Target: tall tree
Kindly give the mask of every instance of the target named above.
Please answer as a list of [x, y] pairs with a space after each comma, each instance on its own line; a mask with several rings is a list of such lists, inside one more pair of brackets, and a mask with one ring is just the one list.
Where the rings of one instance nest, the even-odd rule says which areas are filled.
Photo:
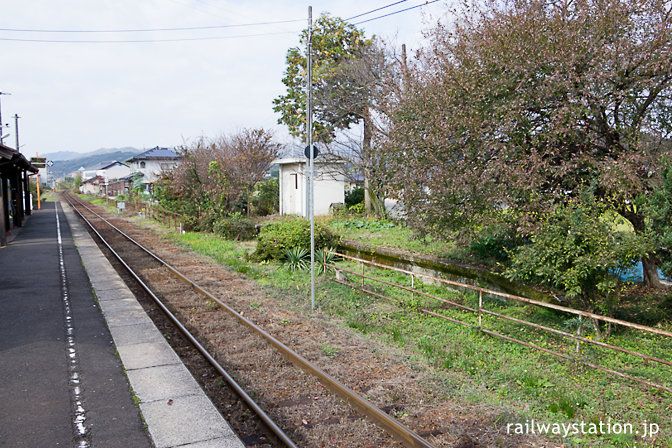
[[662, 158], [659, 163], [661, 174], [657, 180], [656, 184], [651, 186], [652, 190], [650, 194], [640, 197], [640, 202], [635, 205], [642, 208], [646, 214], [646, 222], [649, 223], [650, 232], [647, 236], [649, 237], [656, 248], [655, 255], [662, 271], [668, 278], [672, 278], [672, 162], [670, 159]]
[[203, 213], [214, 216], [221, 216], [236, 212], [249, 211], [250, 198], [256, 184], [263, 179], [273, 161], [279, 154], [280, 146], [273, 142], [273, 137], [271, 133], [262, 129], [244, 129], [234, 135], [221, 137], [210, 142], [200, 141], [196, 144], [182, 149], [183, 156], [179, 163], [168, 175], [167, 182], [164, 182], [164, 194], [173, 200], [177, 200], [182, 206], [182, 212], [196, 216], [195, 209], [199, 210], [198, 216]]
[[[382, 192], [377, 171], [378, 158], [373, 147], [373, 135], [375, 127], [373, 121], [375, 105], [380, 94], [386, 63], [383, 49], [377, 41], [365, 38], [364, 33], [342, 19], [323, 15], [315, 22], [312, 47], [313, 51], [314, 131], [316, 140], [327, 144], [332, 143], [337, 131], [349, 128], [356, 123], [362, 123], [363, 134], [354, 151], [341, 151], [343, 145], [330, 145], [331, 154], [345, 159], [363, 171], [365, 184], [367, 212], [373, 207], [378, 214], [384, 214], [383, 200], [377, 192]], [[300, 48], [291, 48], [287, 55], [287, 67], [283, 81], [287, 88], [287, 93], [274, 100], [274, 110], [282, 115], [278, 122], [288, 126], [291, 134], [297, 136], [305, 136], [306, 116], [306, 98], [305, 94], [307, 57]], [[306, 48], [308, 32], [304, 29], [301, 39], [301, 48]]]
[[[355, 57], [366, 46], [372, 41], [365, 38], [363, 31], [337, 17], [322, 14], [314, 23], [312, 37], [313, 86], [318, 96], [317, 89], [324, 80], [332, 75], [344, 60]], [[301, 32], [300, 47], [292, 47], [287, 51], [285, 76], [282, 80], [287, 89], [286, 93], [273, 100], [274, 111], [282, 114], [277, 123], [287, 125], [290, 133], [295, 136], [305, 138], [306, 132], [306, 93], [307, 59], [306, 51], [308, 39], [308, 29]], [[314, 137], [319, 141], [328, 142], [332, 140], [336, 129], [346, 128], [359, 120], [359, 116], [349, 111], [343, 114], [329, 114], [328, 111], [317, 109], [314, 118]]]
[[318, 82], [315, 97], [316, 109], [327, 122], [338, 122], [339, 118], [348, 115], [354, 117], [362, 126], [361, 140], [355, 141], [344, 136], [335, 141], [330, 152], [354, 166], [364, 174], [365, 211], [380, 217], [386, 217], [386, 210], [384, 205], [387, 171], [385, 165], [384, 147], [379, 144], [380, 138], [374, 138], [378, 128], [375, 122], [385, 91], [384, 87], [390, 78], [391, 65], [380, 42], [373, 38], [368, 44], [360, 48], [352, 57], [342, 58], [333, 71]]
[[[432, 50], [423, 54], [409, 72], [409, 88], [418, 95], [402, 97], [390, 112], [389, 133], [400, 179], [405, 180], [404, 199], [417, 223], [439, 233], [447, 227], [479, 226], [496, 215], [510, 221], [520, 233], [531, 234], [539, 226], [546, 210], [575, 196], [582, 188], [590, 186], [599, 200], [631, 222], [638, 235], [648, 231], [643, 207], [635, 207], [638, 198], [651, 192], [649, 178], [661, 175], [656, 165], [672, 132], [672, 20], [669, 0], [507, 0], [480, 4], [464, 12], [454, 28], [438, 27], [434, 29]], [[655, 256], [643, 257], [646, 283], [658, 285]]]

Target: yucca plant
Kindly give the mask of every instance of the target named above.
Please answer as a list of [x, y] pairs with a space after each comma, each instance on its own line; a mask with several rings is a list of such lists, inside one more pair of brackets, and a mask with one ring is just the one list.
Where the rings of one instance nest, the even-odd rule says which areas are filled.
[[309, 268], [309, 254], [307, 250], [303, 248], [299, 247], [295, 247], [284, 251], [284, 260], [287, 267], [290, 271], [305, 270]]
[[320, 249], [316, 251], [315, 256], [315, 260], [318, 265], [318, 272], [321, 276], [323, 273], [332, 271], [334, 269], [331, 267], [327, 267], [326, 264], [333, 264], [336, 262], [342, 260], [339, 256], [334, 254], [335, 250], [333, 247], [326, 249]]

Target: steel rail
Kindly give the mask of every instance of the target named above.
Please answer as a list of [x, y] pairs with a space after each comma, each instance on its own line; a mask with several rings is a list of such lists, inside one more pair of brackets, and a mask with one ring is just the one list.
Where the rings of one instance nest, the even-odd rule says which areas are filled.
[[592, 344], [638, 357], [645, 360], [652, 361], [667, 365], [672, 367], [672, 362], [662, 359], [623, 348], [599, 341], [587, 338], [574, 334], [542, 325], [533, 323], [495, 312], [484, 309], [481, 309], [482, 313], [508, 320], [525, 325], [551, 332], [563, 336], [587, 343]]
[[394, 287], [424, 296], [462, 309], [467, 311], [478, 312], [478, 310], [459, 303], [448, 300], [444, 298], [438, 297], [411, 287], [408, 287], [372, 277], [361, 274], [351, 270], [346, 269], [342, 267], [338, 267], [332, 264], [325, 263], [325, 267], [331, 267], [340, 271], [346, 272], [364, 278], [384, 284], [388, 286]]
[[[596, 340], [591, 339], [567, 332], [502, 314], [481, 308], [480, 312], [507, 320], [567, 337], [576, 340], [614, 350], [647, 360], [670, 366], [672, 366], [672, 362], [663, 359], [633, 351]], [[456, 307], [470, 312], [479, 313], [478, 309], [473, 308], [409, 287], [404, 286], [366, 275], [331, 264], [325, 263], [326, 266], [364, 278], [381, 283], [385, 285], [421, 295]], [[389, 300], [398, 304], [400, 301], [375, 292], [365, 288], [356, 288], [361, 291], [377, 297]], [[334, 279], [336, 282], [352, 287], [352, 284]]]
[[[156, 303], [185, 336], [210, 363], [225, 379], [232, 388], [259, 417], [276, 436], [288, 447], [293, 448], [298, 448], [284, 432], [245, 391], [194, 336], [189, 331], [156, 295], [149, 287], [133, 270], [103, 237], [88, 219], [78, 210], [77, 210], [68, 197], [64, 195], [70, 206], [91, 229], [108, 249], [138, 283], [152, 298]], [[105, 219], [80, 202], [79, 205], [87, 209], [100, 218]]]
[[[654, 388], [672, 393], [672, 388], [645, 380], [574, 357], [508, 336], [437, 313], [427, 309], [421, 308], [422, 312], [460, 325], [479, 330], [486, 334], [497, 337], [571, 361], [578, 362], [586, 366], [612, 374]], [[644, 359], [668, 365], [672, 365], [669, 361], [636, 352], [555, 329], [515, 318], [481, 308], [480, 312], [552, 332], [557, 334], [618, 351]], [[331, 264], [324, 265], [345, 272], [408, 291], [418, 293], [447, 303], [451, 302], [414, 289], [399, 285], [369, 276]], [[355, 284], [337, 279], [332, 280], [336, 282], [352, 288], [398, 304], [400, 301], [359, 286]], [[390, 267], [383, 265], [378, 266], [414, 275], [421, 275], [412, 272]], [[480, 311], [458, 304], [459, 308], [476, 312]], [[423, 276], [433, 280], [444, 280], [424, 275]], [[467, 285], [458, 284], [474, 289], [485, 290]], [[367, 263], [376, 264], [365, 260], [357, 259]], [[453, 284], [457, 283], [445, 280]]]
[[[600, 341], [583, 337], [578, 335], [531, 322], [519, 319], [482, 308], [479, 312], [507, 320], [567, 337], [576, 340], [628, 354], [645, 360], [667, 365], [672, 367], [672, 362], [667, 360], [633, 351]], [[417, 294], [449, 304], [461, 309], [477, 313], [479, 310], [415, 289], [383, 280], [330, 264], [326, 263], [325, 266], [329, 267], [393, 287]], [[389, 298], [366, 289], [360, 288], [355, 288], [375, 296], [388, 299]], [[339, 283], [352, 287], [351, 285], [341, 281], [335, 280]], [[436, 278], [429, 276], [430, 280]]]
[[637, 329], [643, 331], [669, 337], [672, 337], [672, 332], [601, 315], [576, 309], [535, 300], [513, 295], [453, 281], [430, 276], [426, 274], [416, 273], [406, 270], [338, 253], [330, 251], [326, 252], [348, 259], [384, 269], [396, 271], [417, 277], [422, 277], [447, 284], [461, 287], [522, 302], [569, 313]]
[[208, 298], [216, 302], [226, 311], [246, 326], [254, 331], [282, 353], [288, 360], [298, 367], [317, 378], [336, 395], [343, 399], [375, 422], [394, 438], [409, 448], [432, 448], [431, 444], [362, 397], [330, 375], [319, 368], [245, 317], [234, 310], [222, 301], [201, 287], [169, 264], [153, 253], [101, 216], [83, 204], [80, 204], [104, 221], [111, 227], [149, 255], [161, 263], [183, 281]]
[[[667, 387], [662, 385], [638, 378], [632, 376], [615, 370], [603, 367], [593, 363], [581, 360], [577, 360], [579, 362], [594, 369], [603, 371], [644, 385], [671, 393], [672, 393], [672, 388]], [[576, 358], [573, 358], [567, 355], [556, 352], [507, 336], [498, 333], [490, 330], [480, 329], [485, 333], [527, 346], [539, 350], [550, 353], [568, 360], [576, 360]]]

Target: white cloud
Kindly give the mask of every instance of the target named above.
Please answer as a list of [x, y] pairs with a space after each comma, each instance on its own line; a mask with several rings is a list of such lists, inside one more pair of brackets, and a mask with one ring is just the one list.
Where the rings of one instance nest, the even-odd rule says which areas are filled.
[[[286, 135], [272, 110], [272, 100], [283, 92], [282, 78], [286, 50], [298, 44], [298, 32], [306, 26], [307, 5], [289, 0], [258, 2], [199, 0], [67, 0], [59, 2], [48, 0], [33, 0], [29, 2], [6, 2], [3, 6], [1, 28], [60, 29], [115, 29], [185, 27], [298, 19], [299, 22], [255, 27], [179, 32], [129, 33], [24, 33], [0, 31], [0, 39], [10, 38], [59, 40], [154, 39], [290, 32], [281, 34], [232, 39], [161, 43], [74, 44], [2, 41], [0, 73], [0, 91], [13, 93], [2, 97], [3, 122], [16, 113], [22, 117], [20, 124], [22, 149], [28, 153], [62, 150], [88, 151], [99, 147], [175, 145], [202, 135], [214, 136], [245, 127], [262, 126], [275, 129], [278, 134]], [[430, 6], [361, 25], [369, 33], [389, 38], [398, 33], [398, 41], [418, 45], [423, 26], [421, 9], [439, 15], [446, 6], [436, 3]], [[313, 2], [314, 18], [324, 11], [346, 18], [384, 5], [390, 2], [325, 1]], [[399, 6], [422, 3], [416, 0]]]

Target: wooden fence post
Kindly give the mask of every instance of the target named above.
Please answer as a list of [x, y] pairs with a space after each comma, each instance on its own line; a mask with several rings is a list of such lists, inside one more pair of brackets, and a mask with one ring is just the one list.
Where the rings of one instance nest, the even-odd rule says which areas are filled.
[[[581, 337], [582, 323], [582, 315], [579, 315], [579, 322], [577, 330], [577, 336]], [[576, 341], [576, 353], [579, 354], [580, 352], [580, 341], [578, 338]]]
[[479, 328], [482, 327], [482, 291], [479, 291], [479, 296], [478, 315], [478, 324]]

